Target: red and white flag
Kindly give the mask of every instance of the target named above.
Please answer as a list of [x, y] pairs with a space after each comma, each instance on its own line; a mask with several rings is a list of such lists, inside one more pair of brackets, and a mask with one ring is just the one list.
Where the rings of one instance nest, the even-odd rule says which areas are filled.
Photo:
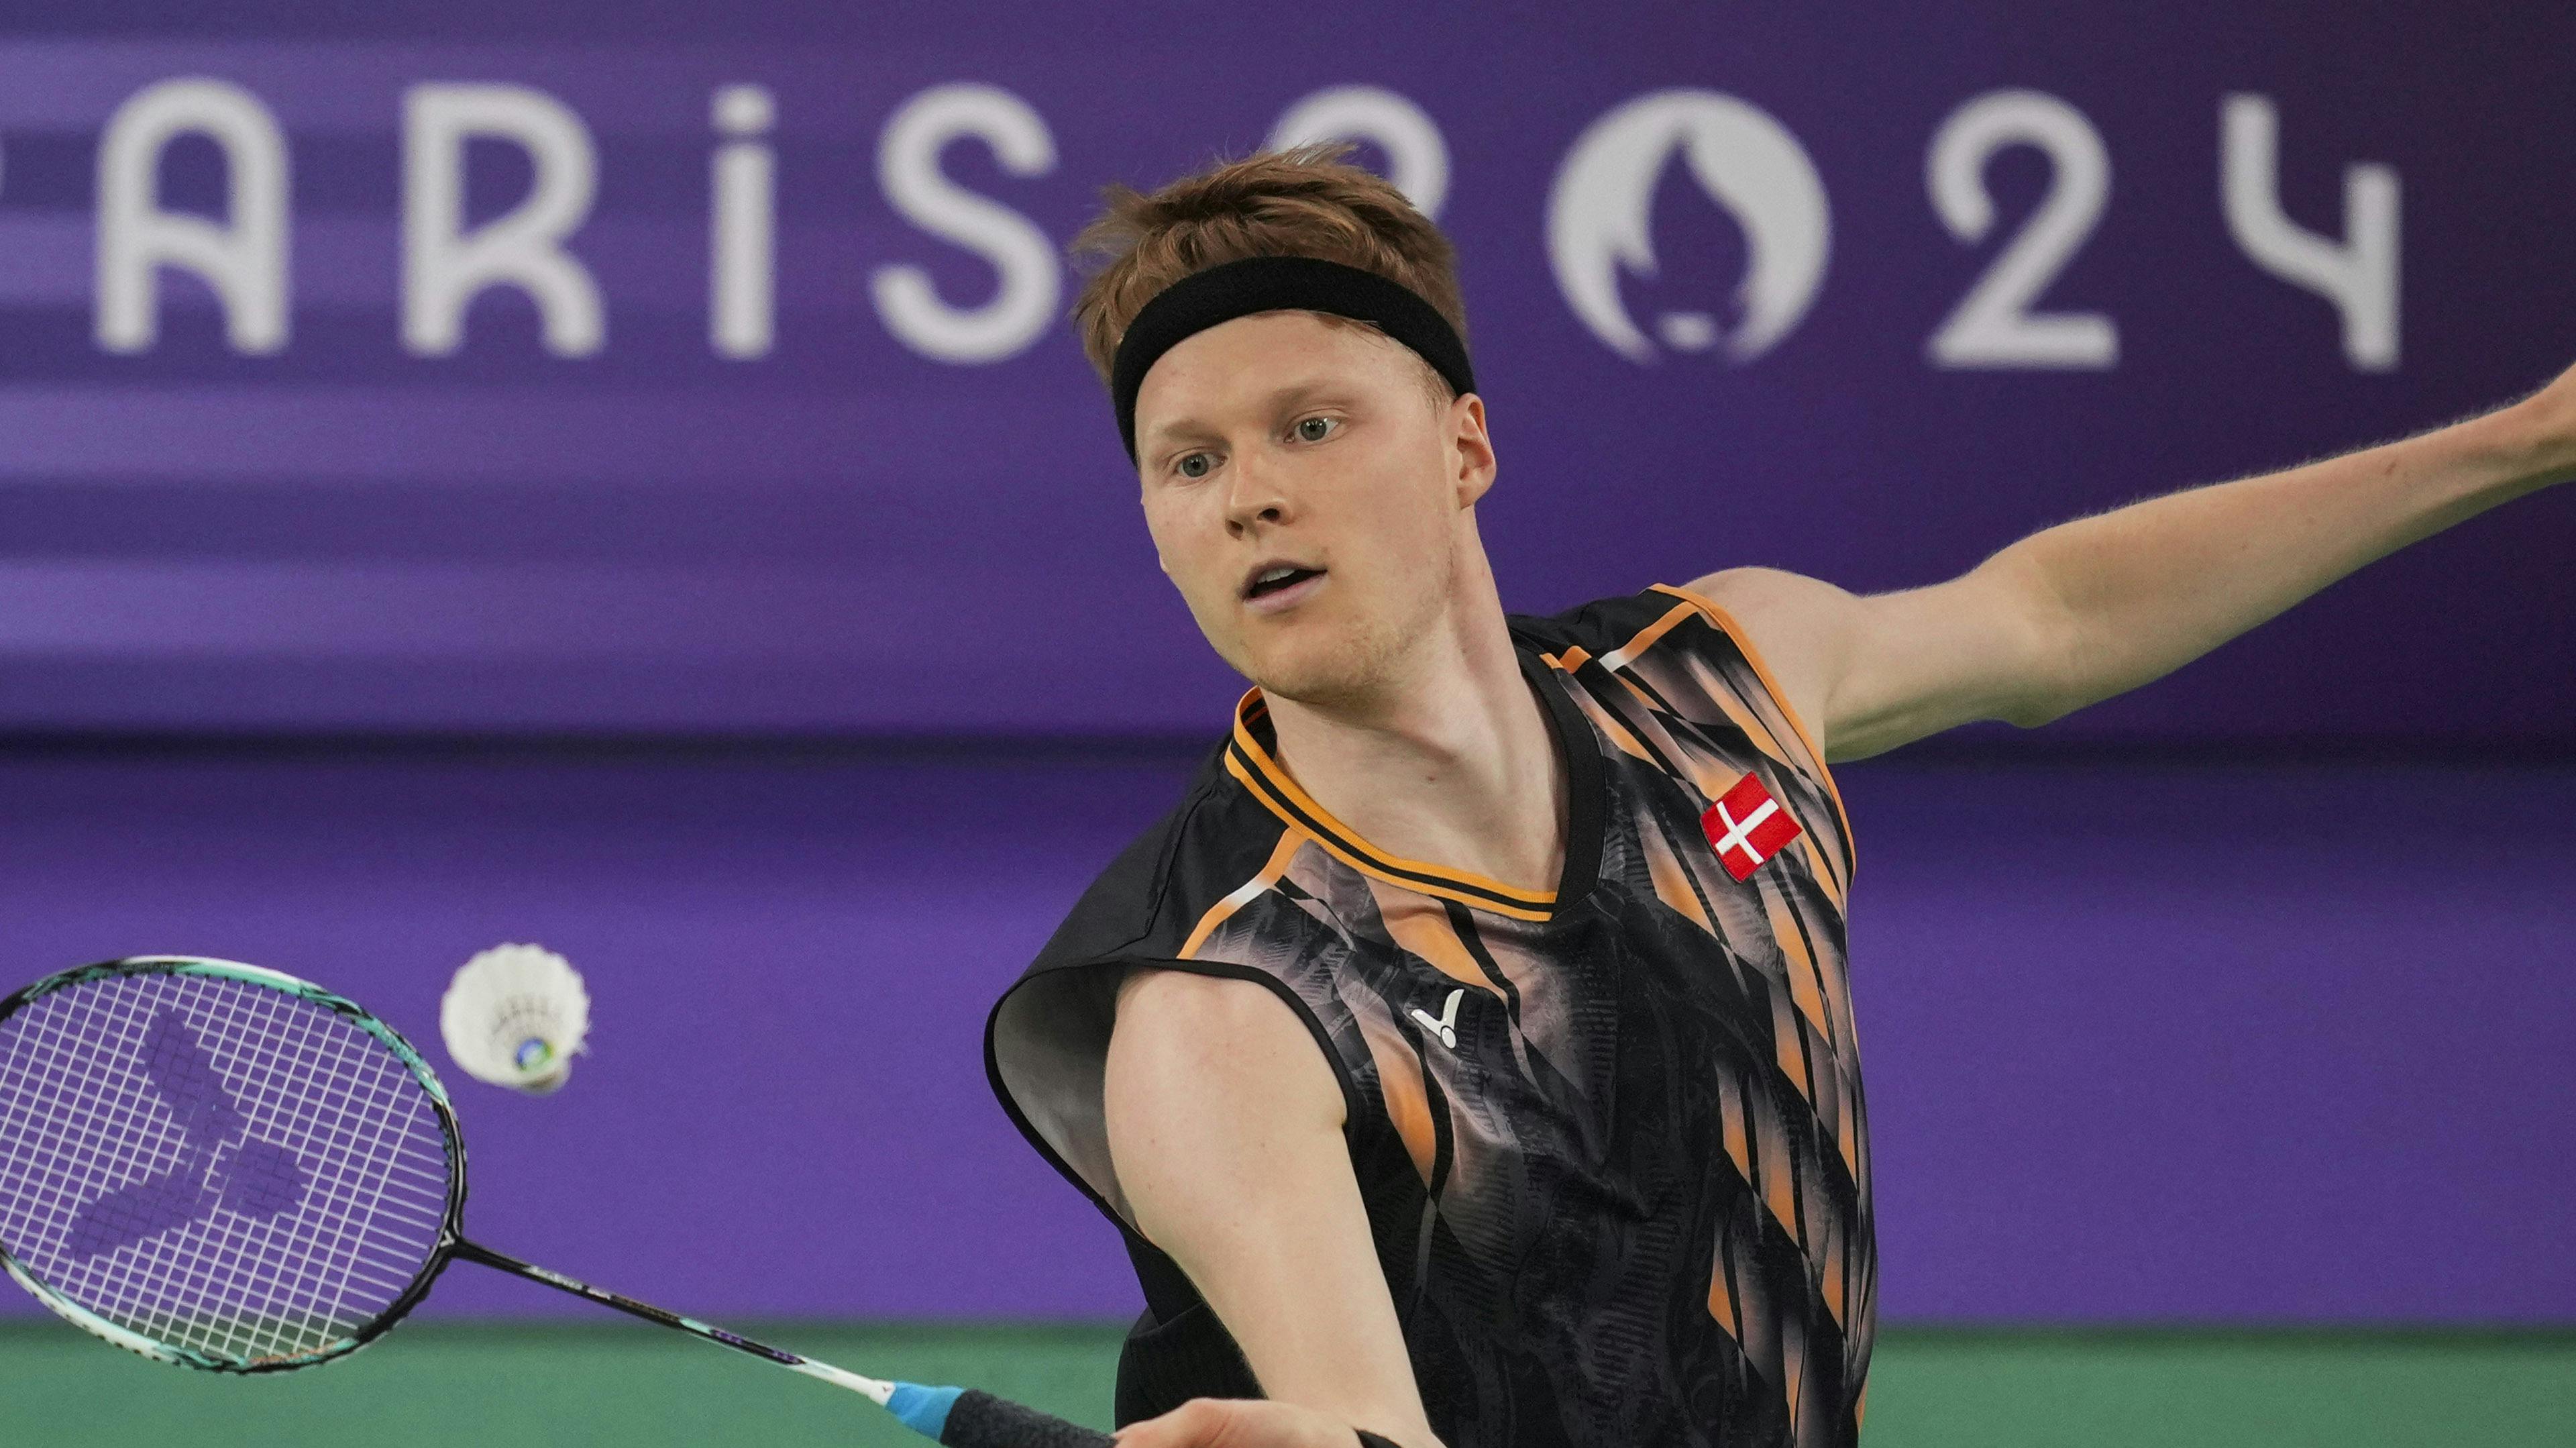
[[1706, 811], [1702, 818], [1703, 829], [1721, 862], [1735, 880], [1742, 882], [1801, 833], [1801, 827], [1773, 797], [1755, 774], [1747, 773]]

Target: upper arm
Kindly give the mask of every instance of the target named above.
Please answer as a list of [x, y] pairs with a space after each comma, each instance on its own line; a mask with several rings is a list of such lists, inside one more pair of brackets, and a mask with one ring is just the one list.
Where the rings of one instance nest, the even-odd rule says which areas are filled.
[[1107, 1062], [1105, 1103], [1110, 1152], [1137, 1230], [1180, 1265], [1234, 1337], [1269, 1397], [1302, 1404], [1412, 1444], [1433, 1442], [1343, 1135], [1345, 1107], [1338, 1079], [1301, 1020], [1264, 985], [1170, 970], [1141, 970], [1122, 983]]
[[2003, 719], [2030, 726], [2050, 718], [2064, 664], [2064, 636], [2043, 579], [2016, 554], [2007, 551], [1965, 575], [1934, 586], [1862, 597], [1821, 581], [1774, 569], [1736, 568], [1707, 575], [1689, 586], [1725, 609], [1743, 628], [1786, 698], [1782, 702], [1807, 723], [1830, 760], [1858, 759], [1976, 719]]

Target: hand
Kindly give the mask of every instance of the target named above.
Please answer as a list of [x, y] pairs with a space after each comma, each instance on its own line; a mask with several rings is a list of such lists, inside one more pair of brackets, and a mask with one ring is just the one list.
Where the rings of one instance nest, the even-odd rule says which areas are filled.
[[1358, 1448], [1355, 1428], [1315, 1409], [1274, 1400], [1194, 1399], [1164, 1416], [1128, 1425], [1114, 1436], [1119, 1448]]

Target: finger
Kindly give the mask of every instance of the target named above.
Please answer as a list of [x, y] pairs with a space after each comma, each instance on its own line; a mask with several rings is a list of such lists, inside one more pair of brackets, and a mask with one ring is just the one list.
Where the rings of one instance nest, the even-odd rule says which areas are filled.
[[1229, 1417], [1220, 1401], [1202, 1398], [1191, 1400], [1160, 1417], [1128, 1425], [1114, 1437], [1120, 1448], [1205, 1448], [1221, 1439]]

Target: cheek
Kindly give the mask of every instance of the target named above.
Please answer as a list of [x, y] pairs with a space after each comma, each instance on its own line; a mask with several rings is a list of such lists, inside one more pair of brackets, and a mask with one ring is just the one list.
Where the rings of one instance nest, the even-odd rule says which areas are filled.
[[1167, 576], [1176, 576], [1173, 552], [1164, 529], [1156, 525], [1149, 514], [1148, 521], [1148, 535], [1155, 552], [1158, 565]]
[[1147, 505], [1145, 509], [1146, 526], [1161, 569], [1187, 599], [1197, 597], [1202, 577], [1209, 571], [1210, 543], [1196, 517], [1177, 499]]
[[1456, 514], [1450, 494], [1420, 469], [1389, 470], [1385, 475], [1373, 478], [1361, 493], [1366, 535], [1382, 550], [1416, 562], [1433, 552], [1445, 552]]

